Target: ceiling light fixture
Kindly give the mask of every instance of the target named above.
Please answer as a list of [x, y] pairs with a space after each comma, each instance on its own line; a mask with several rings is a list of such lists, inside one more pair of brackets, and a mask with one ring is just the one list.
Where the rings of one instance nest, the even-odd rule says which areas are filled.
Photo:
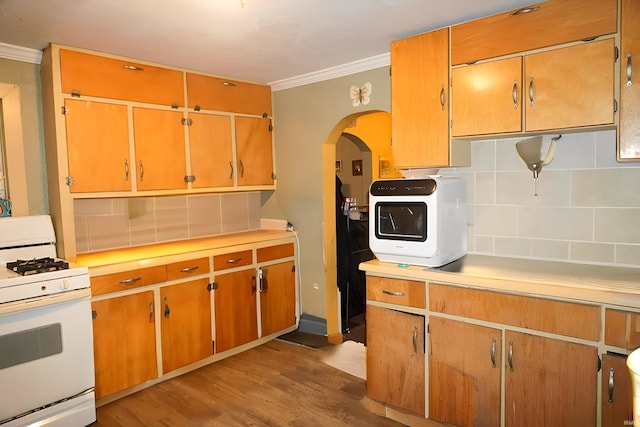
[[241, 7], [242, 7], [243, 9], [246, 4], [246, 0], [240, 0]]

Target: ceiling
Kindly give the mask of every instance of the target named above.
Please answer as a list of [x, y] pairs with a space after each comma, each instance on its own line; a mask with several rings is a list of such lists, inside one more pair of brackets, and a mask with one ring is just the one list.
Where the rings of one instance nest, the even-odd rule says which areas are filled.
[[273, 83], [388, 53], [390, 41], [430, 30], [531, 4], [531, 0], [247, 0], [244, 8], [238, 0], [0, 0], [0, 42], [30, 49], [42, 50], [50, 42], [73, 46], [260, 83]]

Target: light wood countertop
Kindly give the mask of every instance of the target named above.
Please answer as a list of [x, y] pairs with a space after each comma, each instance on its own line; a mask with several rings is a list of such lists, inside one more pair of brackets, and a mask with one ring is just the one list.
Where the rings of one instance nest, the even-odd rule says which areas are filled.
[[404, 278], [503, 291], [529, 295], [536, 295], [589, 302], [601, 303], [640, 309], [640, 268], [630, 268], [512, 258], [468, 254], [460, 260], [439, 268], [428, 268], [417, 266], [404, 267], [393, 263], [387, 263], [374, 260], [360, 264], [360, 269], [370, 274]]
[[78, 254], [76, 265], [88, 267], [91, 275], [106, 274], [114, 272], [159, 265], [239, 250], [246, 250], [256, 246], [267, 246], [290, 242], [294, 237], [293, 232], [272, 230], [257, 230], [245, 232], [195, 239], [141, 246], [82, 254]]

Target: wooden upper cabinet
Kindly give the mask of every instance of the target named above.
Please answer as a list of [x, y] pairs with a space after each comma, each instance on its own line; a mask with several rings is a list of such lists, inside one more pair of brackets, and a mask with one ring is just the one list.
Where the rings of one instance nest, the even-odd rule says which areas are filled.
[[268, 116], [272, 116], [272, 109], [271, 88], [266, 85], [236, 81], [228, 79], [191, 73], [186, 73], [188, 108], [249, 114], [262, 116], [265, 112]]
[[274, 185], [274, 180], [273, 153], [271, 125], [271, 120], [263, 118], [247, 117], [235, 117], [235, 122], [238, 186], [266, 185]]
[[525, 105], [526, 131], [536, 131], [599, 125], [614, 124], [614, 65], [614, 38], [604, 40], [591, 42], [525, 56]]
[[392, 145], [394, 160], [398, 168], [441, 166], [450, 166], [449, 131], [449, 29], [438, 30], [391, 42]]
[[69, 190], [73, 193], [90, 192], [130, 191], [132, 179], [129, 148], [128, 119], [127, 106], [73, 99], [65, 99], [65, 120], [68, 169], [68, 175], [72, 180]]
[[173, 105], [184, 106], [183, 72], [176, 70], [158, 67], [126, 60], [95, 55], [71, 50], [61, 49], [60, 54], [62, 91], [67, 94], [77, 93], [81, 95], [140, 102], [170, 106]]
[[621, 9], [620, 89], [620, 101], [618, 143], [618, 161], [640, 161], [640, 68], [637, 64], [640, 64], [640, 3], [635, 0], [622, 0]]
[[452, 83], [451, 87], [452, 107], [452, 137], [463, 136], [493, 134], [509, 132], [520, 132], [522, 128], [522, 57], [515, 57], [506, 59], [459, 67], [452, 70]]
[[187, 185], [185, 181], [186, 171], [186, 162], [184, 129], [182, 123], [183, 113], [178, 111], [141, 108], [133, 108], [134, 139], [136, 162], [135, 166], [138, 190], [159, 190], [186, 189]]
[[503, 13], [453, 26], [451, 30], [451, 57], [453, 66], [509, 54], [547, 47], [564, 43], [588, 39], [617, 32], [617, 0], [548, 0], [522, 9]]
[[230, 116], [196, 113], [188, 113], [192, 123], [188, 128], [189, 134], [191, 173], [196, 179], [192, 184], [192, 188], [221, 187], [233, 187], [236, 170], [234, 163], [232, 148], [232, 125]]

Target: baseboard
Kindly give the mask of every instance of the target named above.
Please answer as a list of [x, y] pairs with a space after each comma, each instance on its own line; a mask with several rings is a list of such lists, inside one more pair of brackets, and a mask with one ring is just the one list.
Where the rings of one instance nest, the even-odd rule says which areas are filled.
[[327, 324], [326, 319], [324, 319], [304, 313], [301, 315], [298, 330], [304, 332], [321, 335], [327, 335]]

